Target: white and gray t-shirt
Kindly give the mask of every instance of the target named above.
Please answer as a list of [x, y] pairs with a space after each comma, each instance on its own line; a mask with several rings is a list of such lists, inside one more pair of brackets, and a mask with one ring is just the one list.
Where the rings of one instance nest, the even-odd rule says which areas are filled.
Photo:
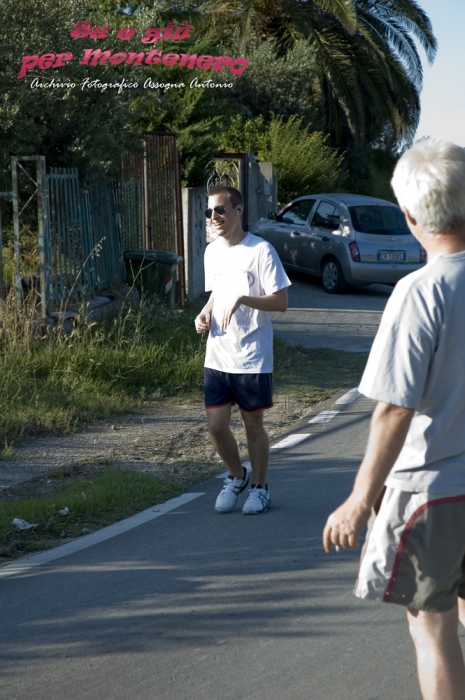
[[208, 245], [205, 254], [205, 290], [213, 292], [214, 301], [206, 352], [205, 367], [231, 373], [271, 373], [273, 369], [273, 334], [270, 313], [253, 309], [244, 305], [239, 306], [225, 331], [221, 331], [221, 322], [224, 311], [237, 297], [242, 295], [259, 296], [271, 294], [291, 285], [274, 247], [259, 237], [247, 232], [246, 236], [238, 245], [230, 246], [220, 237]]
[[385, 484], [405, 491], [444, 494], [465, 493], [465, 251], [451, 255], [438, 255], [423, 268], [402, 279], [396, 286], [385, 309], [359, 389], [361, 393], [369, 398], [416, 410], [403, 448]]

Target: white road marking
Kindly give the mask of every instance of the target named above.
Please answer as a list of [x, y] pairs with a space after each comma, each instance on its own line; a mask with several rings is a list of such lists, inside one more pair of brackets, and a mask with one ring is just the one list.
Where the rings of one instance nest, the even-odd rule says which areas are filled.
[[339, 411], [323, 411], [309, 421], [308, 422], [309, 424], [316, 423], [326, 423], [333, 419], [338, 413], [339, 415]]
[[298, 444], [304, 440], [312, 434], [291, 434], [279, 442], [271, 446], [271, 449], [275, 449], [282, 448], [292, 447]]
[[352, 403], [360, 394], [358, 390], [358, 388], [353, 388], [338, 399], [335, 401], [335, 405], [346, 405]]
[[73, 541], [50, 550], [22, 559], [16, 563], [0, 568], [0, 579], [24, 572], [32, 568], [72, 554], [112, 538], [148, 522], [193, 500], [206, 494], [203, 492], [187, 493], [145, 510], [133, 516]]

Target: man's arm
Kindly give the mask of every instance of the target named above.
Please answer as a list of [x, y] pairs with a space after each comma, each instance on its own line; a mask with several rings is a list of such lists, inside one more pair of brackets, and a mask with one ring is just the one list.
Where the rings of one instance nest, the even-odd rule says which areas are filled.
[[351, 495], [342, 505], [329, 516], [323, 534], [323, 544], [325, 551], [330, 552], [332, 544], [348, 548], [357, 547], [359, 534], [367, 524], [373, 506], [383, 487], [385, 480], [389, 474], [401, 450], [414, 414], [414, 410], [379, 401], [373, 413], [366, 452], [358, 472]]
[[213, 293], [211, 293], [210, 297], [207, 303], [195, 319], [195, 328], [198, 333], [203, 333], [209, 330], [210, 326], [211, 315], [213, 307]]
[[288, 305], [288, 297], [287, 287], [268, 295], [260, 296], [241, 296], [237, 306], [242, 304], [258, 310], [267, 311], [277, 311], [286, 312]]
[[238, 297], [231, 307], [225, 311], [222, 322], [222, 331], [226, 330], [234, 313], [241, 304], [248, 307], [262, 311], [279, 311], [283, 312], [287, 311], [288, 301], [287, 287], [268, 295], [258, 296], [250, 296], [246, 295]]

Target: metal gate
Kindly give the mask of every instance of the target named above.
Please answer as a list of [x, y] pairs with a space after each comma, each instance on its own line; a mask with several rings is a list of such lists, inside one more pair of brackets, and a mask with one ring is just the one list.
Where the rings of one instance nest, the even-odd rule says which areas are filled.
[[[40, 290], [41, 314], [44, 321], [54, 305], [60, 304], [71, 297], [94, 297], [96, 288], [104, 288], [113, 279], [123, 282], [124, 274], [122, 250], [115, 205], [114, 186], [108, 182], [82, 191], [79, 185], [78, 171], [74, 168], [51, 168], [47, 175], [45, 158], [41, 156], [12, 157], [12, 192], [15, 251], [15, 277], [14, 282], [17, 300], [21, 302], [24, 286]], [[37, 212], [30, 205], [37, 202]]]
[[[161, 132], [145, 132], [137, 136], [134, 152], [126, 154], [122, 160], [121, 173], [118, 185], [118, 200], [123, 249], [125, 251], [142, 249], [149, 250], [163, 250], [175, 253], [184, 258], [181, 191], [178, 153], [176, 149], [176, 134]], [[179, 296], [182, 302], [185, 292], [185, 282], [184, 263], [178, 266], [178, 276]]]
[[236, 188], [242, 193], [244, 201], [244, 211], [242, 219], [242, 223], [243, 229], [247, 231], [249, 223], [248, 218], [248, 172], [249, 162], [254, 161], [254, 157], [253, 153], [217, 153], [207, 166], [207, 193], [215, 187], [223, 185], [228, 185]]
[[88, 206], [85, 198], [81, 195], [77, 169], [52, 168], [47, 176], [49, 196], [50, 265], [51, 269], [50, 300], [55, 303], [66, 299], [74, 293], [81, 298], [84, 294], [93, 296], [95, 285], [95, 270], [93, 262], [93, 246]]
[[111, 280], [123, 281], [123, 263], [121, 243], [115, 208], [114, 189], [112, 183], [103, 183], [82, 191], [80, 190], [78, 172], [75, 168], [52, 168], [47, 176], [49, 217], [51, 282], [50, 289], [50, 300], [56, 303], [75, 295], [79, 298], [94, 295], [97, 288], [105, 288]]

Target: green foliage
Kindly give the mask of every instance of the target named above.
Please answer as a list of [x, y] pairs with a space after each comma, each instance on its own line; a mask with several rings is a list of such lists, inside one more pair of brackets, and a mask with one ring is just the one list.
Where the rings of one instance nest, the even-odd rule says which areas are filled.
[[[9, 167], [11, 155], [45, 155], [50, 166], [77, 166], [83, 179], [114, 175], [122, 153], [133, 148], [131, 133], [146, 130], [170, 130], [177, 133], [183, 185], [205, 184], [205, 165], [220, 148], [219, 140], [236, 114], [247, 120], [263, 117], [270, 124], [273, 114], [285, 124], [297, 116], [302, 130], [307, 127], [307, 148], [312, 131], [330, 135], [328, 141], [313, 136], [314, 150], [308, 152], [314, 161], [313, 172], [322, 172], [314, 151], [337, 145], [357, 186], [370, 188], [373, 173], [381, 177], [376, 151], [391, 151], [379, 142], [388, 130], [397, 142], [407, 142], [417, 126], [422, 72], [421, 63], [412, 37], [416, 37], [432, 61], [437, 46], [428, 17], [413, 0], [319, 0], [278, 2], [270, 0], [178, 2], [142, 0], [123, 7], [114, 0], [2, 0], [0, 11], [0, 79], [4, 88], [0, 99], [0, 190], [10, 190]], [[182, 41], [182, 52], [212, 55], [248, 56], [249, 66], [242, 75], [158, 65], [117, 65], [81, 66], [78, 59], [90, 40], [72, 39], [69, 33], [76, 21], [84, 19], [112, 29], [108, 38], [89, 44], [110, 51], [140, 51], [150, 48], [139, 41], [147, 27], [165, 26], [169, 20], [186, 20], [195, 26], [191, 38]], [[76, 57], [63, 68], [31, 71], [22, 81], [17, 79], [22, 55], [72, 51]], [[287, 193], [294, 190], [289, 164], [291, 156], [298, 165], [294, 180], [298, 183], [321, 183], [321, 176], [308, 180], [308, 169], [289, 143], [280, 159], [281, 183]], [[110, 88], [103, 92], [78, 87], [84, 77], [110, 83], [123, 79], [140, 85], [120, 93]], [[77, 88], [30, 89], [31, 78], [77, 83]], [[231, 82], [232, 88], [189, 88], [190, 81], [196, 78], [200, 81]], [[185, 88], [143, 89], [145, 79], [174, 84], [185, 83]], [[116, 37], [118, 28], [129, 26], [137, 30], [134, 38], [123, 42]], [[162, 40], [163, 52], [180, 51], [180, 43]], [[265, 150], [270, 151], [278, 136], [270, 129], [273, 139]], [[280, 127], [281, 148], [285, 133]], [[296, 135], [288, 126], [288, 136]]]
[[[209, 72], [161, 65], [110, 65], [86, 66], [79, 63], [84, 48], [99, 48], [113, 52], [146, 51], [154, 47], [140, 43], [140, 38], [150, 26], [165, 26], [171, 17], [160, 15], [156, 9], [145, 8], [129, 19], [115, 8], [108, 10], [89, 0], [45, 0], [39, 4], [30, 0], [5, 0], [0, 6], [0, 79], [4, 88], [0, 100], [0, 172], [4, 170], [3, 191], [11, 187], [8, 171], [12, 155], [45, 155], [49, 166], [77, 167], [82, 177], [89, 179], [115, 175], [121, 154], [134, 148], [130, 133], [145, 130], [172, 130], [178, 134], [184, 184], [197, 184], [204, 179], [204, 166], [216, 149], [215, 136], [222, 114], [233, 114], [231, 100], [225, 98], [223, 90], [189, 89], [189, 82], [197, 77], [200, 83], [211, 76]], [[35, 69], [28, 72], [26, 77], [18, 80], [22, 55], [71, 52], [75, 57], [62, 68], [45, 70]], [[201, 54], [218, 54], [214, 42], [214, 31], [204, 22], [199, 21], [193, 39], [182, 41], [182, 52]], [[107, 38], [99, 41], [71, 38], [70, 32], [76, 22], [84, 19], [97, 26], [111, 25], [112, 30]], [[80, 88], [84, 78], [109, 84], [124, 80], [139, 86], [119, 92], [115, 89]], [[148, 77], [159, 83], [186, 84], [185, 89], [144, 89], [143, 84]], [[32, 78], [39, 78], [42, 83], [57, 82], [74, 83], [76, 87], [31, 89]], [[136, 30], [135, 38], [123, 42], [117, 38], [117, 29], [129, 25]], [[163, 41], [163, 52], [180, 50], [179, 42]]]
[[[130, 106], [125, 95], [117, 95], [114, 89], [103, 94], [93, 90], [80, 90], [79, 85], [85, 76], [94, 77], [103, 82], [113, 82], [116, 76], [115, 72], [104, 66], [93, 76], [87, 66], [80, 66], [77, 60], [70, 61], [65, 68], [46, 71], [35, 69], [24, 78], [17, 80], [23, 55], [70, 52], [80, 57], [82, 44], [78, 45], [69, 35], [74, 22], [87, 16], [86, 2], [79, 0], [46, 0], [40, 3], [25, 0], [19, 3], [14, 0], [2, 0], [0, 11], [0, 78], [2, 85], [0, 100], [0, 170], [8, 168], [11, 155], [45, 155], [50, 166], [79, 167], [82, 174], [99, 176], [112, 171], [115, 161], [127, 145], [125, 127], [131, 120]], [[30, 89], [31, 80], [36, 77], [47, 83], [52, 79], [78, 84], [76, 88], [43, 89]], [[11, 184], [5, 180], [2, 189], [10, 189]]]
[[416, 129], [420, 113], [419, 95], [422, 84], [422, 66], [414, 38], [420, 43], [430, 61], [434, 59], [437, 45], [428, 16], [414, 0], [318, 0], [278, 2], [274, 0], [234, 0], [230, 2], [219, 2], [215, 0], [195, 1], [184, 5], [217, 17], [225, 44], [238, 28], [244, 45], [254, 32], [262, 39], [274, 42], [277, 52], [284, 55], [293, 49], [299, 39], [305, 40], [310, 47], [318, 73], [322, 98], [320, 104], [324, 119], [324, 132], [330, 133], [332, 142], [345, 150], [351, 142], [376, 141], [388, 125], [393, 128], [398, 139], [411, 139]]
[[339, 191], [344, 187], [344, 178], [342, 174], [342, 156], [327, 144], [327, 139], [319, 132], [310, 133], [309, 128], [302, 125], [302, 118], [291, 117], [286, 121], [281, 117], [274, 117], [268, 126], [261, 116], [248, 121], [238, 117], [232, 120], [230, 128], [221, 138], [222, 147], [226, 150], [253, 151], [263, 161], [274, 162], [278, 178], [279, 201], [283, 204], [298, 196], [308, 193]]
[[[302, 117], [306, 125], [311, 125], [314, 130], [321, 130], [323, 126], [321, 108], [321, 92], [318, 73], [313, 52], [307, 41], [303, 40], [296, 41], [293, 47], [283, 56], [277, 55], [277, 46], [271, 41], [262, 41], [255, 33], [248, 40], [246, 53], [249, 63], [246, 71], [235, 80], [232, 95], [246, 118], [261, 116], [269, 122], [274, 114], [279, 115], [286, 119], [294, 115]], [[230, 49], [236, 53], [240, 51], [240, 41], [238, 36]]]

